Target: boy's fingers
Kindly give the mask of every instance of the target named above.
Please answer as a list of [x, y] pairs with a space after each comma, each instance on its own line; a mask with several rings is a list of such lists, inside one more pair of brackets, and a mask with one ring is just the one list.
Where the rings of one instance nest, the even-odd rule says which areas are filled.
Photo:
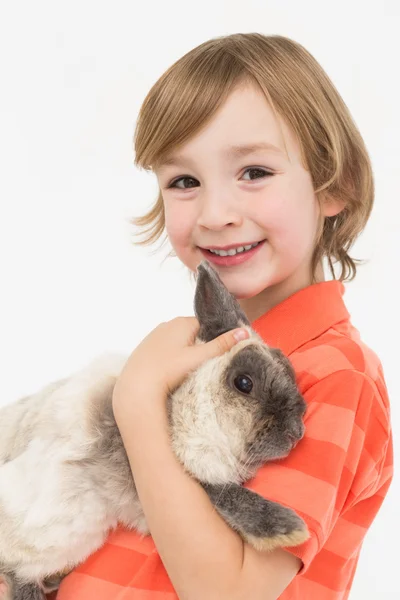
[[206, 345], [211, 357], [217, 356], [222, 354], [229, 350], [240, 341], [249, 337], [249, 332], [245, 329], [238, 328], [238, 329], [231, 330], [222, 334], [207, 344]]
[[171, 376], [168, 386], [169, 393], [182, 381], [181, 376], [183, 369], [187, 374], [197, 368], [207, 360], [221, 355], [230, 349], [241, 340], [250, 337], [249, 332], [245, 329], [238, 328], [224, 333], [209, 342], [202, 344], [191, 346], [191, 352], [186, 354], [185, 367], [181, 358], [177, 367], [178, 377]]

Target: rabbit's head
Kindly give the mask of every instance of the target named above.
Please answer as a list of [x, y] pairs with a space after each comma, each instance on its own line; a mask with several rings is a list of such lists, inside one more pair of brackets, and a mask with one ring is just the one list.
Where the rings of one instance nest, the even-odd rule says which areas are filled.
[[169, 396], [168, 409], [172, 445], [176, 454], [189, 473], [201, 481], [212, 483], [243, 482], [253, 476], [258, 468], [265, 462], [286, 457], [304, 433], [303, 418], [307, 406], [297, 388], [294, 371], [288, 359], [279, 349], [269, 347], [253, 329], [234, 296], [230, 294], [211, 265], [205, 259], [198, 267], [194, 306], [195, 313], [200, 325], [196, 343], [207, 343], [225, 331], [244, 326], [251, 334], [248, 339], [238, 342], [233, 348], [222, 355], [206, 361], [195, 371], [189, 374], [181, 386]]

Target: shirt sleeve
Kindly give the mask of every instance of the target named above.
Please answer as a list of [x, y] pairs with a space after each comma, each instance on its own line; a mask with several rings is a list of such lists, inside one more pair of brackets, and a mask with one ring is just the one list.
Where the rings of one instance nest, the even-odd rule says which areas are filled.
[[285, 549], [300, 558], [303, 564], [300, 573], [306, 572], [315, 556], [326, 543], [340, 515], [346, 515], [346, 519], [352, 520], [354, 511], [363, 503], [363, 529], [367, 530], [378, 510], [390, 481], [390, 431], [387, 400], [384, 389], [378, 389], [374, 381], [365, 374], [355, 370], [343, 370], [331, 374], [314, 384], [302, 393], [308, 407], [304, 420], [306, 434], [286, 459], [265, 464], [245, 486], [266, 498], [290, 507], [305, 521], [310, 533], [309, 539], [303, 544]]

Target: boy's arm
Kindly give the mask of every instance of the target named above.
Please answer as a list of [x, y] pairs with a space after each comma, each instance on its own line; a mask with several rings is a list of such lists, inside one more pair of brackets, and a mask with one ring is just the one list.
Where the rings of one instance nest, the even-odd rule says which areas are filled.
[[[219, 517], [199, 484], [186, 475], [170, 450], [162, 411], [146, 416], [144, 421], [136, 420], [136, 431], [121, 427], [142, 502], [155, 543], [172, 582], [181, 598], [187, 599], [208, 598], [277, 598], [288, 585], [300, 568], [303, 574], [311, 567], [313, 579], [319, 584], [332, 588], [331, 573], [314, 566], [314, 559], [326, 544], [340, 514], [346, 510], [346, 526], [353, 544], [360, 543], [374, 518], [391, 482], [393, 472], [392, 459], [392, 443], [387, 394], [383, 380], [374, 383], [368, 375], [352, 369], [341, 369], [313, 383], [303, 392], [307, 405], [305, 437], [286, 459], [265, 465], [245, 487], [268, 499], [292, 508], [306, 523], [311, 536], [303, 545], [267, 554], [259, 554], [246, 545]], [[341, 555], [347, 549], [340, 534], [330, 541], [328, 551]], [[362, 505], [363, 521], [360, 527], [358, 503]], [[292, 564], [287, 555], [296, 560]], [[158, 435], [157, 444], [152, 444]]]
[[244, 542], [225, 522], [217, 513], [206, 493], [199, 484], [186, 473], [174, 455], [169, 443], [166, 412], [160, 409], [160, 399], [156, 397], [148, 402], [147, 414], [143, 414], [143, 406], [140, 416], [124, 414], [123, 424], [118, 423], [135, 479], [138, 494], [155, 544], [173, 585], [181, 600], [222, 600], [229, 599], [276, 600], [298, 572], [302, 564], [299, 558], [280, 549], [270, 552], [258, 552]]

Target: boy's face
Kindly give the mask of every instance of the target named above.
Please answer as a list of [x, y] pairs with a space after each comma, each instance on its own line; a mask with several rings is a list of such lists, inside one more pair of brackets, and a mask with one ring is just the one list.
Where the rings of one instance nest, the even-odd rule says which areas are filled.
[[[252, 85], [235, 90], [209, 124], [176, 153], [180, 158], [178, 164], [163, 166], [156, 173], [164, 201], [166, 230], [176, 255], [190, 270], [195, 271], [198, 264], [207, 256], [200, 250], [233, 244], [238, 245], [266, 240], [248, 260], [233, 266], [213, 265], [229, 291], [236, 296], [251, 321], [296, 291], [312, 283], [311, 262], [320, 211], [314, 192], [310, 174], [301, 164], [300, 148], [290, 129], [280, 119], [290, 160], [286, 156], [283, 139], [273, 113], [263, 93]], [[267, 141], [277, 147], [278, 151], [260, 150], [246, 156], [229, 157], [225, 152], [228, 146], [250, 144]], [[323, 209], [325, 216], [337, 214], [341, 209], [332, 202]], [[260, 171], [248, 171], [249, 167], [274, 173], [263, 177]], [[177, 187], [166, 189], [173, 181]], [[321, 268], [318, 277], [322, 281], [323, 273]]]

